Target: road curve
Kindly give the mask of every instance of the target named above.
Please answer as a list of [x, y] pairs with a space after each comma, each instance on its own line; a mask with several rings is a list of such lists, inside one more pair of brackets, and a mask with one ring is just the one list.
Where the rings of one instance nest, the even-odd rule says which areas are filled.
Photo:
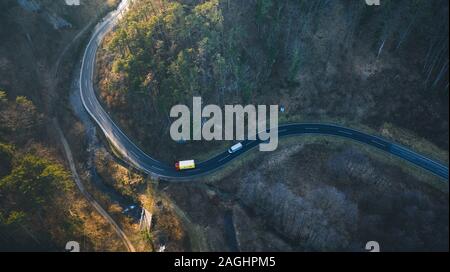
[[[149, 156], [133, 143], [114, 122], [102, 107], [96, 96], [93, 85], [96, 53], [99, 45], [104, 36], [112, 29], [123, 11], [128, 7], [129, 0], [123, 0], [116, 11], [109, 14], [96, 28], [88, 44], [83, 57], [80, 78], [80, 92], [83, 105], [90, 115], [95, 121], [108, 139], [126, 161], [136, 168], [150, 175], [177, 181], [188, 181], [213, 172], [262, 143], [258, 140], [254, 141], [246, 140], [242, 142], [244, 148], [234, 154], [230, 154], [226, 151], [208, 160], [198, 164], [196, 169], [180, 172], [176, 171], [173, 166], [169, 166]], [[298, 135], [309, 135], [313, 134], [335, 136], [346, 138], [368, 145], [403, 159], [438, 176], [448, 182], [449, 174], [448, 166], [421, 155], [409, 149], [379, 137], [370, 135], [359, 131], [331, 124], [311, 123], [300, 123], [296, 124], [279, 125], [279, 137]]]

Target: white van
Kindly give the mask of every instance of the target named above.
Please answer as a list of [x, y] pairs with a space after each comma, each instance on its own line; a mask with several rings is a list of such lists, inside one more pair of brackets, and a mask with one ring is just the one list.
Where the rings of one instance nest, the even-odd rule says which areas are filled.
[[227, 151], [231, 154], [232, 154], [242, 149], [243, 147], [242, 143], [239, 143], [234, 145]]

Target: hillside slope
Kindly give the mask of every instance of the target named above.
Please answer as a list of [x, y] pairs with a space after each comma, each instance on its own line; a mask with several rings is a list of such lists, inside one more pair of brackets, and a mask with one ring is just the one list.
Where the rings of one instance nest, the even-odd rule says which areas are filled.
[[205, 104], [281, 104], [287, 108], [283, 121], [303, 121], [308, 120], [349, 123], [368, 127], [380, 133], [386, 127], [408, 131], [418, 141], [425, 139], [431, 147], [419, 151], [429, 153], [436, 146], [444, 152], [448, 149], [448, 17], [448, 3], [442, 0], [424, 1], [385, 1], [380, 8], [366, 6], [363, 1], [275, 1], [269, 0], [239, 1], [165, 1], [137, 0], [114, 32], [107, 37], [99, 54], [98, 67], [98, 89], [105, 105], [125, 130], [149, 153], [170, 162], [177, 158], [196, 155], [196, 150], [212, 150], [216, 145], [206, 142], [188, 143], [182, 148], [171, 140], [168, 133], [171, 121], [168, 115], [171, 107], [179, 103], [191, 105], [193, 96], [202, 96]]

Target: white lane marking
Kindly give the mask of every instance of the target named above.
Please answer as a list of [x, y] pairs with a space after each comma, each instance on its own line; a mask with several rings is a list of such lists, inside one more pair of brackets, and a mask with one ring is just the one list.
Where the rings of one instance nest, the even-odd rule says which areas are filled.
[[219, 160], [218, 162], [221, 162], [225, 160], [231, 156], [229, 155], [227, 156], [226, 157]]
[[340, 130], [337, 132], [342, 133], [348, 135], [353, 135], [353, 133], [351, 132]]
[[135, 158], [139, 158], [139, 157], [134, 151], [130, 151], [131, 154], [135, 156]]
[[408, 156], [414, 156], [424, 161], [426, 161], [433, 165], [437, 166], [437, 167], [445, 170], [446, 172], [448, 168], [445, 166], [439, 163], [425, 157], [419, 154], [405, 148], [397, 145], [393, 145], [392, 148], [398, 152]]
[[385, 147], [387, 146], [385, 144], [380, 142], [376, 140], [372, 140], [370, 141], [380, 146]]

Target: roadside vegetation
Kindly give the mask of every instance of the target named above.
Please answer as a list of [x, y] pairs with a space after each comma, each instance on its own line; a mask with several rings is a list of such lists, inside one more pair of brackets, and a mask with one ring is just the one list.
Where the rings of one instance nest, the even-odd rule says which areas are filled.
[[[448, 247], [448, 185], [443, 180], [435, 178], [446, 190], [431, 186], [408, 171], [402, 169], [383, 155], [374, 155], [372, 150], [351, 142], [326, 138], [309, 137], [300, 143], [293, 138], [282, 141], [278, 150], [268, 156], [257, 155], [257, 159], [251, 159], [224, 173], [213, 180], [206, 178], [204, 182], [193, 184], [169, 184], [164, 191], [196, 222], [203, 231], [210, 250], [225, 251], [231, 249], [227, 239], [229, 223], [233, 225], [239, 248], [243, 252], [266, 251], [365, 251], [366, 242], [374, 240], [380, 243], [382, 251], [446, 251]], [[223, 220], [224, 214], [232, 213], [232, 222]], [[425, 179], [432, 181], [431, 175]]]
[[150, 178], [145, 178], [120, 164], [104, 149], [98, 149], [95, 155], [95, 166], [99, 176], [106, 185], [112, 188], [117, 192], [131, 200], [132, 203], [138, 203], [140, 207], [146, 209], [152, 216], [151, 229], [140, 228], [139, 220], [132, 221], [132, 228], [129, 228], [130, 233], [130, 237], [135, 237], [135, 246], [140, 245], [140, 251], [158, 251], [162, 245], [168, 251], [182, 251], [189, 250], [191, 246], [188, 241], [189, 237], [186, 232], [186, 224], [181, 221], [170, 199], [164, 198], [161, 191], [158, 188], [158, 181], [155, 181]]

